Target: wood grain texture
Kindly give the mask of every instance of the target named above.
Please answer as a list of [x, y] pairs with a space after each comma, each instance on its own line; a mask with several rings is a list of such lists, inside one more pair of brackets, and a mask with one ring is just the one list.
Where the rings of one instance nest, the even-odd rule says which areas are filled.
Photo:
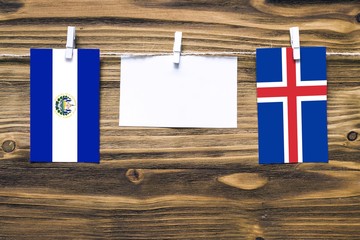
[[[101, 60], [101, 164], [29, 164], [29, 58], [0, 57], [0, 239], [259, 239], [360, 239], [360, 136], [351, 142], [347, 137], [349, 131], [360, 133], [360, 56], [328, 56], [328, 98], [329, 164], [257, 165], [257, 121], [255, 83], [255, 55], [240, 55], [238, 62], [238, 129], [218, 129], [124, 128], [118, 127], [118, 112], [120, 69], [120, 58], [104, 56]], [[31, 47], [61, 48], [65, 46], [67, 25], [77, 25], [77, 47], [82, 48], [100, 48], [102, 52], [172, 52], [173, 31], [183, 31], [183, 51], [209, 52], [216, 51], [253, 51], [260, 47], [280, 47], [289, 45], [289, 26], [299, 26], [301, 30], [301, 45], [306, 46], [319, 45], [326, 46], [328, 52], [360, 52], [360, 25], [357, 20], [360, 9], [359, 1], [317, 1], [213, 0], [109, 0], [105, 1], [77, 0], [46, 1], [42, 0], [0, 0], [0, 54], [28, 54]]]

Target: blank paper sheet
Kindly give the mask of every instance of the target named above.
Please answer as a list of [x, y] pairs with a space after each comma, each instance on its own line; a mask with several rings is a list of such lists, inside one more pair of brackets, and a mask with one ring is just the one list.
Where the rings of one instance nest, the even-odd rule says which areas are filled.
[[120, 112], [119, 126], [154, 127], [195, 128], [237, 128], [237, 57], [192, 56], [182, 56], [179, 65], [172, 62], [173, 56], [160, 56], [132, 57], [128, 56], [121, 59]]

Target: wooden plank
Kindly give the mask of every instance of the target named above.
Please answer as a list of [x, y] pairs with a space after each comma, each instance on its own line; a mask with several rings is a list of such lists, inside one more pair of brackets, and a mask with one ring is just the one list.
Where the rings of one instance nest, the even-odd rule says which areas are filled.
[[15, 11], [14, 4], [22, 2], [12, 0], [7, 8], [5, 2], [3, 8], [9, 11], [0, 16], [1, 31], [0, 35], [1, 49], [3, 53], [27, 53], [30, 47], [61, 47], [65, 46], [66, 25], [77, 25], [78, 47], [101, 47], [101, 51], [135, 51], [139, 52], [150, 51], [172, 51], [173, 31], [178, 30], [184, 32], [183, 50], [205, 51], [254, 50], [258, 47], [285, 46], [289, 44], [289, 27], [296, 25], [301, 28], [301, 41], [303, 45], [325, 45], [332, 51], [358, 52], [360, 47], [358, 37], [359, 25], [356, 21], [356, 17], [360, 10], [359, 4], [348, 2], [341, 4], [298, 5], [290, 4], [284, 5], [268, 4], [264, 0], [240, 1], [230, 1], [216, 0], [212, 4], [196, 1], [185, 0], [179, 3], [162, 0], [140, 1], [111, 1], [71, 0], [51, 2], [43, 0], [29, 0], [16, 5], [20, 8]]
[[[360, 53], [359, 18], [360, 6], [357, 1], [309, 1], [221, 0], [209, 1], [187, 0], [176, 1], [160, 0], [128, 0], [116, 1], [68, 0], [56, 1], [34, 0], [10, 0], [0, 4], [0, 239], [99, 239], [347, 239], [356, 239], [360, 234], [360, 172], [360, 138], [355, 136], [360, 130], [360, 94], [359, 71], [360, 57], [356, 55], [335, 55], [339, 52]], [[28, 54], [31, 47], [61, 48], [65, 46], [67, 25], [77, 25], [77, 46], [81, 48], [101, 48], [101, 52], [172, 52], [174, 30], [184, 31], [183, 50], [201, 52], [254, 52], [257, 47], [277, 47], [289, 45], [289, 26], [299, 26], [301, 30], [301, 45], [323, 45], [328, 47], [328, 65], [328, 96], [329, 164], [257, 165], [257, 120], [255, 86], [255, 55], [238, 55], [238, 129], [174, 129], [118, 128], [118, 110], [120, 75], [120, 61], [118, 57], [103, 56], [101, 62], [101, 164], [29, 164], [29, 57], [6, 57], [1, 54]]]
[[7, 170], [2, 172], [0, 198], [1, 220], [0, 231], [5, 238], [26, 234], [27, 237], [52, 238], [58, 235], [79, 238], [101, 237], [129, 239], [193, 239], [198, 238], [211, 239], [238, 238], [253, 239], [260, 236], [266, 239], [295, 239], [299, 238], [340, 239], [359, 235], [359, 197], [360, 190], [358, 186], [359, 166], [338, 162], [323, 164], [319, 168], [316, 164], [299, 166], [291, 165], [279, 167], [269, 166], [260, 166], [248, 169], [242, 167], [232, 170], [197, 170], [193, 169], [161, 170], [137, 169], [135, 173], [126, 174], [124, 170], [110, 163], [78, 166], [63, 164], [55, 166], [48, 164], [34, 164], [30, 166], [24, 162], [15, 166], [9, 159]]

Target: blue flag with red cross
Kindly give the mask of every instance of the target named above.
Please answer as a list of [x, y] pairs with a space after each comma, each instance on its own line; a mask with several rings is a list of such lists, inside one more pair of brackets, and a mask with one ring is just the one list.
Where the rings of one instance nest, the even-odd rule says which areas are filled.
[[326, 47], [300, 47], [301, 60], [293, 60], [293, 48], [279, 48], [257, 49], [256, 56], [257, 94], [258, 118], [259, 164], [299, 163], [304, 162], [328, 162], [327, 114], [327, 88], [326, 65]]

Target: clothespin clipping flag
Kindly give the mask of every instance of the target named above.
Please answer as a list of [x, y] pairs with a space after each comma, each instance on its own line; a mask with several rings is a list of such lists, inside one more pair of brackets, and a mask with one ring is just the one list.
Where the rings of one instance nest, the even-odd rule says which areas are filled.
[[326, 47], [300, 47], [300, 60], [295, 60], [293, 54], [293, 48], [279, 48], [257, 49], [256, 54], [257, 94], [258, 110], [259, 160], [260, 164], [289, 163], [312, 162], [328, 162], [327, 116], [327, 91], [326, 68]]
[[88, 162], [99, 163], [99, 158], [99, 69], [100, 65], [98, 49], [74, 49], [69, 53], [69, 49], [30, 49], [30, 83], [31, 107], [30, 112], [31, 116], [30, 137], [30, 162]]

